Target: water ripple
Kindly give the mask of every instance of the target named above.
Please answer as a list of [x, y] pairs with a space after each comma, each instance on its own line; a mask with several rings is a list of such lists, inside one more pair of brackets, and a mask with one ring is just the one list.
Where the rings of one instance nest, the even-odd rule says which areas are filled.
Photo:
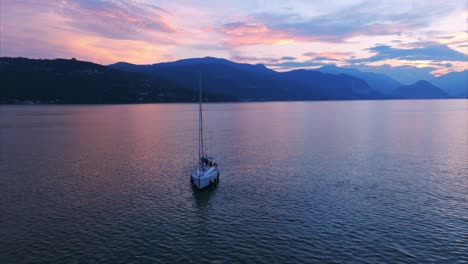
[[207, 106], [207, 130], [215, 131], [212, 150], [220, 160], [221, 183], [199, 192], [190, 185], [189, 174], [196, 154], [195, 121], [196, 105], [93, 106], [15, 107], [0, 112], [2, 132], [2, 154], [0, 158], [0, 263], [460, 263], [467, 262], [468, 224], [468, 165], [466, 106], [463, 101], [451, 100], [437, 104], [441, 112], [421, 112], [421, 104], [430, 108], [434, 103], [430, 101], [414, 101], [414, 112], [406, 104], [404, 115], [392, 110], [402, 102], [366, 102], [365, 107], [352, 107], [363, 102], [244, 104], [219, 104]]

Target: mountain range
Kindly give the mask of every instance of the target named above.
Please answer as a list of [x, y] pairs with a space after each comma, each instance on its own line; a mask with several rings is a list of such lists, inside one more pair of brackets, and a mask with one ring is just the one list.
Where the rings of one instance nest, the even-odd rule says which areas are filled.
[[[116, 70], [105, 66], [73, 59], [69, 60], [64, 59], [42, 60], [19, 58], [0, 58], [0, 103], [22, 103], [26, 102], [79, 104], [86, 103], [92, 104], [113, 103], [175, 102], [187, 102], [195, 100], [193, 92], [178, 86], [172, 82], [153, 76], [133, 72]], [[210, 95], [215, 101], [232, 101], [236, 99], [221, 95]]]
[[393, 79], [386, 75], [377, 73], [367, 72], [363, 72], [353, 68], [341, 68], [334, 65], [327, 65], [317, 69], [318, 71], [323, 72], [334, 74], [345, 74], [359, 78], [366, 81], [372, 88], [386, 95], [391, 95], [393, 90], [403, 85], [401, 83]]
[[106, 66], [73, 59], [42, 60], [21, 58], [5, 58], [0, 58], [0, 103], [22, 103], [26, 102], [45, 103], [128, 103], [161, 102], [191, 102], [197, 100], [197, 89], [201, 78], [205, 101], [286, 101], [309, 100], [362, 100], [385, 99], [428, 99], [457, 97], [465, 98], [467, 87], [466, 79], [468, 72], [452, 73], [430, 80], [404, 86], [386, 75], [360, 71], [356, 69], [325, 66], [316, 70], [294, 70], [286, 72], [276, 72], [260, 64], [251, 64], [237, 63], [224, 59], [210, 57], [189, 59], [148, 65], [138, 65], [122, 62]]
[[267, 101], [290, 100], [339, 100], [362, 99], [375, 99], [384, 98], [381, 94], [371, 89], [365, 81], [349, 75], [340, 74], [336, 75], [314, 71], [298, 70], [287, 72], [277, 72], [267, 68], [263, 65], [241, 64], [218, 58], [208, 57], [204, 58], [188, 59], [150, 65], [134, 65], [126, 63], [120, 63], [109, 65], [110, 68], [155, 76], [167, 80], [171, 80], [182, 87], [197, 87], [200, 73], [203, 81], [203, 90], [209, 93], [223, 94], [234, 97], [241, 101]]
[[440, 99], [449, 98], [449, 96], [439, 88], [424, 80], [422, 80], [417, 82], [410, 85], [401, 86], [392, 91], [392, 98], [409, 99]]
[[454, 97], [468, 98], [468, 69], [460, 72], [453, 72], [428, 80], [430, 82], [436, 86], [440, 88], [450, 95]]

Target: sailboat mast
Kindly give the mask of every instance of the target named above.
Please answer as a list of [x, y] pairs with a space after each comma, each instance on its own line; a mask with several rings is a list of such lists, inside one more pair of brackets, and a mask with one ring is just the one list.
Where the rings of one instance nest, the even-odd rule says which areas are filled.
[[199, 82], [199, 159], [201, 163], [201, 158], [202, 158], [204, 154], [203, 145], [203, 124], [202, 105], [202, 97], [201, 78], [201, 73], [200, 71]]

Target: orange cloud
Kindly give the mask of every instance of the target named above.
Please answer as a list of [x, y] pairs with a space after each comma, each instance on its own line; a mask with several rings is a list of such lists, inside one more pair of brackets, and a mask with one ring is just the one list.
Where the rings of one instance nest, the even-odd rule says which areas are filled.
[[153, 44], [145, 41], [135, 40], [119, 40], [102, 38], [98, 36], [71, 34], [65, 33], [59, 37], [61, 42], [65, 44], [66, 48], [66, 53], [71, 55], [68, 57], [77, 57], [78, 59], [87, 60], [103, 64], [107, 64], [120, 61], [125, 61], [140, 64], [146, 64], [167, 59], [172, 46], [170, 45]]
[[38, 2], [22, 1], [8, 3], [2, 11], [2, 37], [0, 41], [5, 53], [0, 55], [17, 56], [25, 56], [33, 58], [75, 58], [105, 64], [113, 63], [117, 61], [126, 61], [134, 63], [152, 63], [163, 60], [167, 60], [172, 49], [177, 46], [182, 33], [172, 22], [172, 14], [161, 8], [132, 1], [87, 1], [83, 0], [50, 2], [39, 0]]

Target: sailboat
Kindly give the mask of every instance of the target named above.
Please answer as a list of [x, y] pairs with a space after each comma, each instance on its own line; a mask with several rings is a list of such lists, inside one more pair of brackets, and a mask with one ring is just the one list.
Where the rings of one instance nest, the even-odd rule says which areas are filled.
[[204, 152], [203, 129], [203, 117], [202, 98], [201, 77], [200, 73], [199, 84], [199, 139], [198, 162], [195, 168], [192, 172], [191, 177], [191, 181], [198, 189], [202, 189], [211, 185], [219, 182], [219, 172], [216, 161], [214, 163], [214, 158], [207, 156]]

